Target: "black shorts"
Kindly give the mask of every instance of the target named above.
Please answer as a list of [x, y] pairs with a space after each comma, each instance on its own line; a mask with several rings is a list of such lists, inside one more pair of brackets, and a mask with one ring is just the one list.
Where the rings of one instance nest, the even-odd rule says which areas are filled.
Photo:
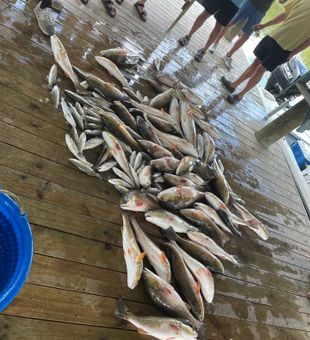
[[285, 50], [272, 38], [266, 35], [256, 47], [253, 52], [256, 57], [260, 60], [262, 65], [269, 71], [272, 72], [275, 68], [284, 63], [288, 60], [289, 55], [291, 52]]
[[214, 16], [217, 22], [221, 24], [223, 26], [227, 26], [228, 24], [233, 18], [238, 11], [240, 9], [230, 0], [204, 0], [203, 5], [206, 11]]

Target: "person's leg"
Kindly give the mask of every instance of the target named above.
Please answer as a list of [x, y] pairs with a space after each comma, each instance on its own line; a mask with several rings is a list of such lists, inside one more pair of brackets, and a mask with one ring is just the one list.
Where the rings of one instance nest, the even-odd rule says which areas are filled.
[[242, 99], [246, 93], [250, 91], [252, 88], [258, 84], [266, 70], [264, 66], [261, 64], [259, 64], [256, 69], [255, 73], [251, 76], [248, 82], [242, 91], [235, 95], [237, 95], [239, 99]]
[[195, 56], [195, 60], [199, 62], [200, 61], [201, 61], [204, 55], [208, 49], [214, 42], [220, 33], [223, 27], [219, 22], [216, 22], [216, 23], [210, 35], [206, 44], [203, 49], [198, 50], [196, 55]]
[[52, 16], [52, 9], [51, 11], [52, 4], [52, 0], [41, 0], [35, 8], [34, 11], [39, 26], [42, 32], [47, 35], [51, 35], [55, 34], [54, 24]]
[[260, 60], [259, 59], [255, 59], [253, 63], [241, 74], [239, 78], [234, 81], [230, 83], [231, 87], [235, 89], [248, 78], [252, 77], [253, 76], [257, 69], [261, 64]]
[[229, 52], [227, 52], [227, 56], [232, 57], [235, 52], [243, 46], [245, 42], [249, 39], [249, 36], [245, 33], [244, 32], [241, 36], [235, 43]]
[[249, 35], [248, 35], [245, 33], [243, 33], [241, 37], [238, 39], [229, 52], [224, 56], [223, 60], [228, 69], [231, 69], [232, 67], [232, 55], [249, 39]]
[[219, 34], [215, 41], [213, 42], [217, 44], [218, 44], [223, 37], [228, 31], [233, 24], [233, 21], [231, 21], [226, 27], [222, 27], [222, 29]]
[[179, 43], [182, 47], [183, 46], [187, 45], [189, 41], [194, 34], [204, 23], [210, 16], [211, 14], [204, 10], [196, 19], [189, 33], [185, 36], [179, 39]]

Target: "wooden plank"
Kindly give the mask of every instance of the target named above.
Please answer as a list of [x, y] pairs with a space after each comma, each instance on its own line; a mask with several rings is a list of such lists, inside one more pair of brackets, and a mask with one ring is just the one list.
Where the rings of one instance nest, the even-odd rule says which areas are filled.
[[[114, 317], [114, 311], [116, 307], [116, 299], [56, 289], [48, 287], [36, 286], [30, 284], [26, 284], [23, 290], [10, 307], [5, 310], [5, 315], [20, 315], [24, 317], [37, 318], [53, 321], [65, 322], [88, 325], [118, 328], [122, 328], [123, 322]], [[296, 326], [301, 327], [301, 330], [307, 329], [307, 321], [310, 316], [305, 314], [296, 314], [292, 312], [281, 312], [280, 310], [270, 309], [269, 316], [259, 309], [247, 310], [242, 308], [250, 307], [246, 304], [242, 304], [241, 309], [243, 315], [235, 315], [230, 318], [250, 322], [255, 319], [258, 324], [272, 326], [284, 325], [286, 321], [285, 329], [296, 329]], [[128, 302], [129, 307], [134, 312], [140, 315], [157, 315], [158, 313], [153, 307], [147, 304], [143, 304]], [[219, 300], [215, 307], [217, 312], [225, 315], [225, 309], [221, 309], [221, 304]], [[80, 312], [74, 314], [70, 313], [72, 306]], [[221, 314], [215, 316], [223, 318]], [[31, 300], [31, 304], [27, 303]], [[213, 309], [212, 305], [209, 309]]]
[[[88, 240], [78, 236], [60, 232], [55, 230], [51, 230], [32, 224], [36, 236], [35, 238], [36, 252], [45, 255], [73, 261], [112, 270], [118, 270], [124, 272], [124, 262], [121, 248], [116, 247], [120, 244], [120, 239], [116, 245], [110, 243], [100, 242], [92, 240]], [[225, 276], [244, 281], [281, 290], [304, 297], [309, 289], [308, 281], [304, 282], [290, 278], [289, 275], [280, 275], [275, 272], [264, 270], [248, 264], [230, 265], [225, 262]], [[107, 260], [100, 257], [97, 259], [99, 250], [103, 247], [108, 247], [106, 254], [113, 253], [113, 260]], [[71, 244], [67, 250], [66, 243]], [[118, 262], [118, 264], [113, 264], [113, 261]], [[115, 255], [118, 254], [118, 259]], [[81, 246], [81, 253], [79, 250]]]
[[[50, 203], [55, 207], [61, 207], [73, 211], [78, 214], [82, 214], [92, 216], [101, 219], [105, 221], [117, 223], [120, 222], [120, 218], [119, 205], [107, 200], [102, 200], [86, 194], [69, 189], [49, 181], [43, 180], [0, 165], [0, 182], [5, 183], [5, 188], [8, 190], [27, 197], [45, 202]], [[19, 186], [15, 186], [17, 182]]]
[[[142, 283], [134, 290], [127, 289], [126, 278], [126, 274], [74, 262], [46, 256], [40, 255], [36, 253], [34, 258], [30, 276], [27, 281], [28, 283], [69, 290], [116, 298], [121, 295], [128, 300], [146, 303], [150, 303]], [[302, 297], [261, 286], [221, 275], [215, 275], [216, 294], [223, 296], [233, 297], [256, 304], [261, 304], [267, 306], [273, 306], [281, 309], [309, 314], [309, 303], [307, 297]]]
[[0, 316], [0, 325], [6, 328], [2, 339], [7, 340], [11, 339], [18, 340], [23, 340], [27, 339], [31, 340], [54, 339], [64, 339], [81, 340], [85, 339], [100, 340], [115, 340], [119, 339], [134, 340], [140, 340], [150, 338], [131, 330], [107, 328], [65, 323], [20, 317], [12, 316]]

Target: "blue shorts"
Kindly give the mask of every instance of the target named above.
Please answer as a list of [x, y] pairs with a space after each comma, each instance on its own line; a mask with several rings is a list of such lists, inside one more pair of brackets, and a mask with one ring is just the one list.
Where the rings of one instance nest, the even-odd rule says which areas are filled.
[[258, 10], [253, 5], [250, 0], [246, 0], [241, 6], [239, 10], [232, 20], [234, 24], [240, 21], [242, 21], [246, 20], [245, 27], [244, 25], [243, 32], [249, 36], [253, 33], [253, 26], [259, 24], [265, 15], [265, 13]]

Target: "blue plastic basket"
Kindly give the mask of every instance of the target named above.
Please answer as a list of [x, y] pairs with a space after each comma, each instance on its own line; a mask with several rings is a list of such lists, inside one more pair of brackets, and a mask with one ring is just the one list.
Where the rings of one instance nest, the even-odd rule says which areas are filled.
[[18, 204], [7, 194], [0, 191], [0, 312], [4, 310], [12, 301], [16, 296], [24, 284], [29, 273], [32, 261], [33, 251], [33, 243], [31, 229], [26, 214], [22, 212]]

